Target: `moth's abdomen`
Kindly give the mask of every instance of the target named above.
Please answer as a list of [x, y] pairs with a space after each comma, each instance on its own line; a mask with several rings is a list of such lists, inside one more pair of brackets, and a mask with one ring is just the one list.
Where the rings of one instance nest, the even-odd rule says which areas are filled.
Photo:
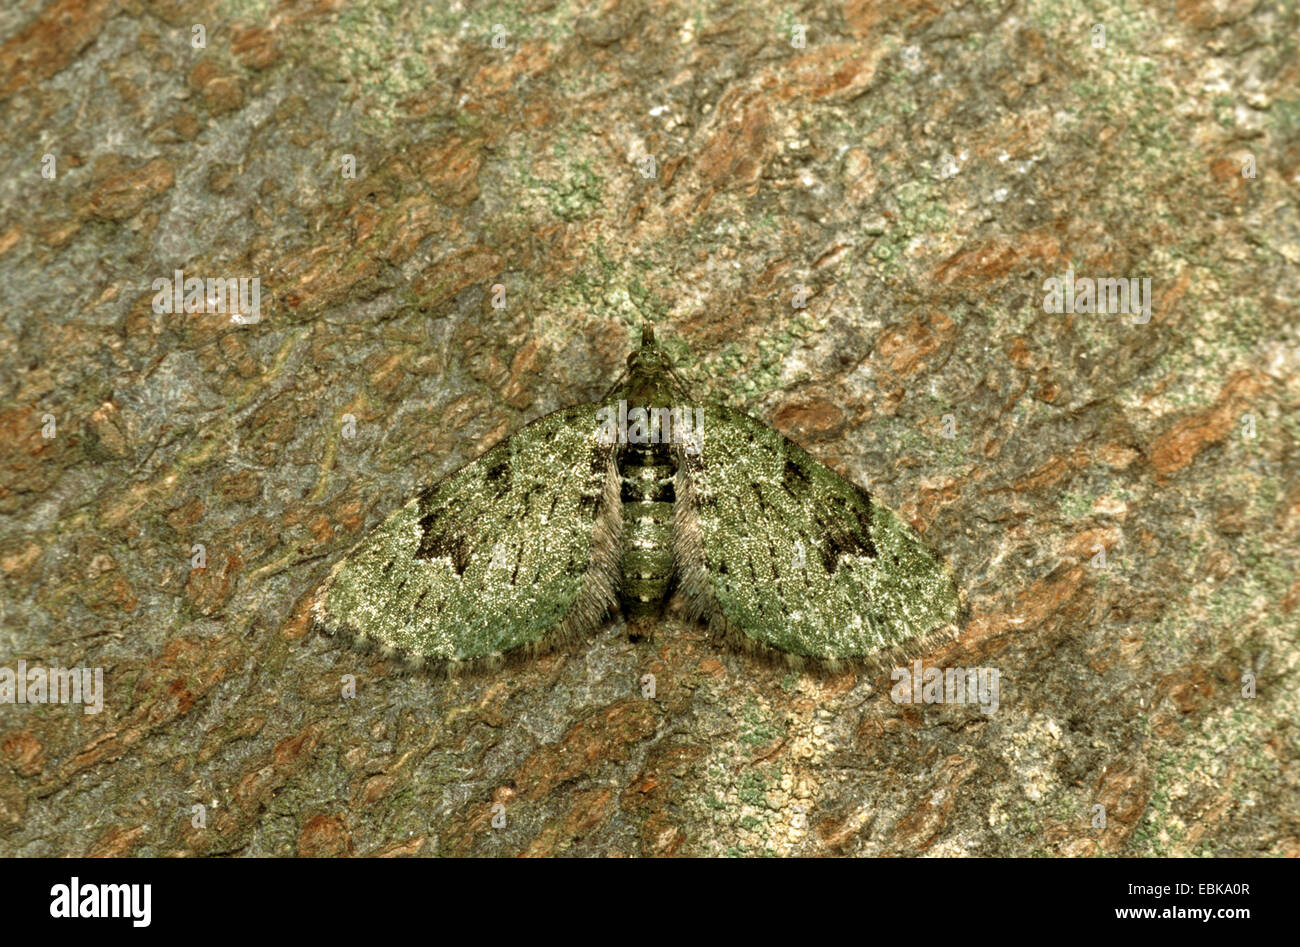
[[658, 614], [668, 590], [673, 571], [672, 532], [675, 470], [666, 451], [628, 446], [620, 460], [621, 485], [625, 543], [621, 560], [623, 580], [621, 590], [622, 605], [628, 617]]

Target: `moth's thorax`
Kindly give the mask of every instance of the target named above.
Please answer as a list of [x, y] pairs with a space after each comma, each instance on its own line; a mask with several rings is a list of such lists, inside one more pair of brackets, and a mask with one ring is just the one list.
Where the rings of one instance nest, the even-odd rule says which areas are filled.
[[628, 379], [626, 387], [626, 399], [630, 405], [662, 407], [672, 407], [677, 394], [666, 355], [655, 345], [649, 343], [628, 357]]
[[619, 596], [628, 617], [658, 614], [667, 593], [673, 573], [672, 532], [676, 470], [672, 451], [668, 443], [627, 444], [620, 445], [617, 461], [620, 478], [624, 533], [624, 542], [621, 560], [622, 580]]
[[667, 355], [654, 343], [652, 330], [644, 333], [642, 346], [628, 357], [628, 378], [621, 395], [630, 409], [644, 408], [647, 439], [636, 439], [621, 443], [617, 455], [624, 526], [621, 572], [620, 599], [626, 615], [635, 617], [658, 614], [674, 577], [673, 522], [676, 464], [672, 441], [682, 436], [672, 426], [681, 421], [681, 394], [674, 381]]

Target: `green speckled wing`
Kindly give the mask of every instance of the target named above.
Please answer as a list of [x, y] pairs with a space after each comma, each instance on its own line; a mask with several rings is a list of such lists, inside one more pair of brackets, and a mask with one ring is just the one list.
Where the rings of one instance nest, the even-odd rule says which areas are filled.
[[399, 655], [416, 666], [430, 663], [451, 668], [489, 664], [516, 653], [535, 654], [595, 630], [617, 600], [622, 520], [614, 449], [597, 441], [596, 405], [561, 410], [536, 420], [471, 463], [422, 491], [384, 522], [337, 564], [317, 595], [312, 614], [322, 628]]
[[696, 452], [681, 451], [677, 477], [674, 540], [679, 587], [694, 617], [707, 619], [714, 631], [744, 649], [784, 656], [793, 665], [809, 662], [831, 668], [856, 663], [875, 663], [919, 650], [944, 632], [954, 633], [965, 609], [950, 568], [923, 545], [914, 530], [889, 509], [871, 500], [866, 492], [824, 466], [782, 435], [740, 412], [718, 407], [704, 410], [702, 448]]

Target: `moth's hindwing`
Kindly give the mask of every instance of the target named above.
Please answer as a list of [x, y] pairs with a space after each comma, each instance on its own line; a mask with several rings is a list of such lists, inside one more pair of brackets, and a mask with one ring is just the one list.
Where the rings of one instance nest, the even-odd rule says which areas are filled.
[[954, 633], [965, 609], [950, 568], [923, 545], [915, 532], [892, 511], [868, 498], [867, 493], [821, 464], [782, 435], [739, 412], [715, 406], [703, 419], [703, 443], [697, 455], [682, 450], [677, 477], [674, 543], [679, 585], [694, 617], [707, 619], [714, 631], [747, 650], [784, 653], [794, 665], [808, 661], [828, 667], [872, 663], [918, 650], [942, 632]]
[[559, 411], [536, 420], [471, 463], [424, 490], [384, 522], [335, 567], [317, 595], [313, 616], [329, 632], [340, 632], [420, 665], [427, 662], [453, 667], [489, 664], [514, 653], [535, 654], [595, 630], [617, 600], [622, 522], [614, 449], [598, 442], [595, 405]]

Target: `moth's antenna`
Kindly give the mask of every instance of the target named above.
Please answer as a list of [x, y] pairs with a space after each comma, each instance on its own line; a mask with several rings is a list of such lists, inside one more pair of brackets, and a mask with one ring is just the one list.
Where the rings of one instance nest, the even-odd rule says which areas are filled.
[[642, 330], [642, 339], [641, 343], [643, 349], [655, 344], [653, 326], [649, 323], [643, 323]]
[[628, 372], [624, 370], [609, 390], [600, 401], [608, 401], [623, 388], [627, 380]]

